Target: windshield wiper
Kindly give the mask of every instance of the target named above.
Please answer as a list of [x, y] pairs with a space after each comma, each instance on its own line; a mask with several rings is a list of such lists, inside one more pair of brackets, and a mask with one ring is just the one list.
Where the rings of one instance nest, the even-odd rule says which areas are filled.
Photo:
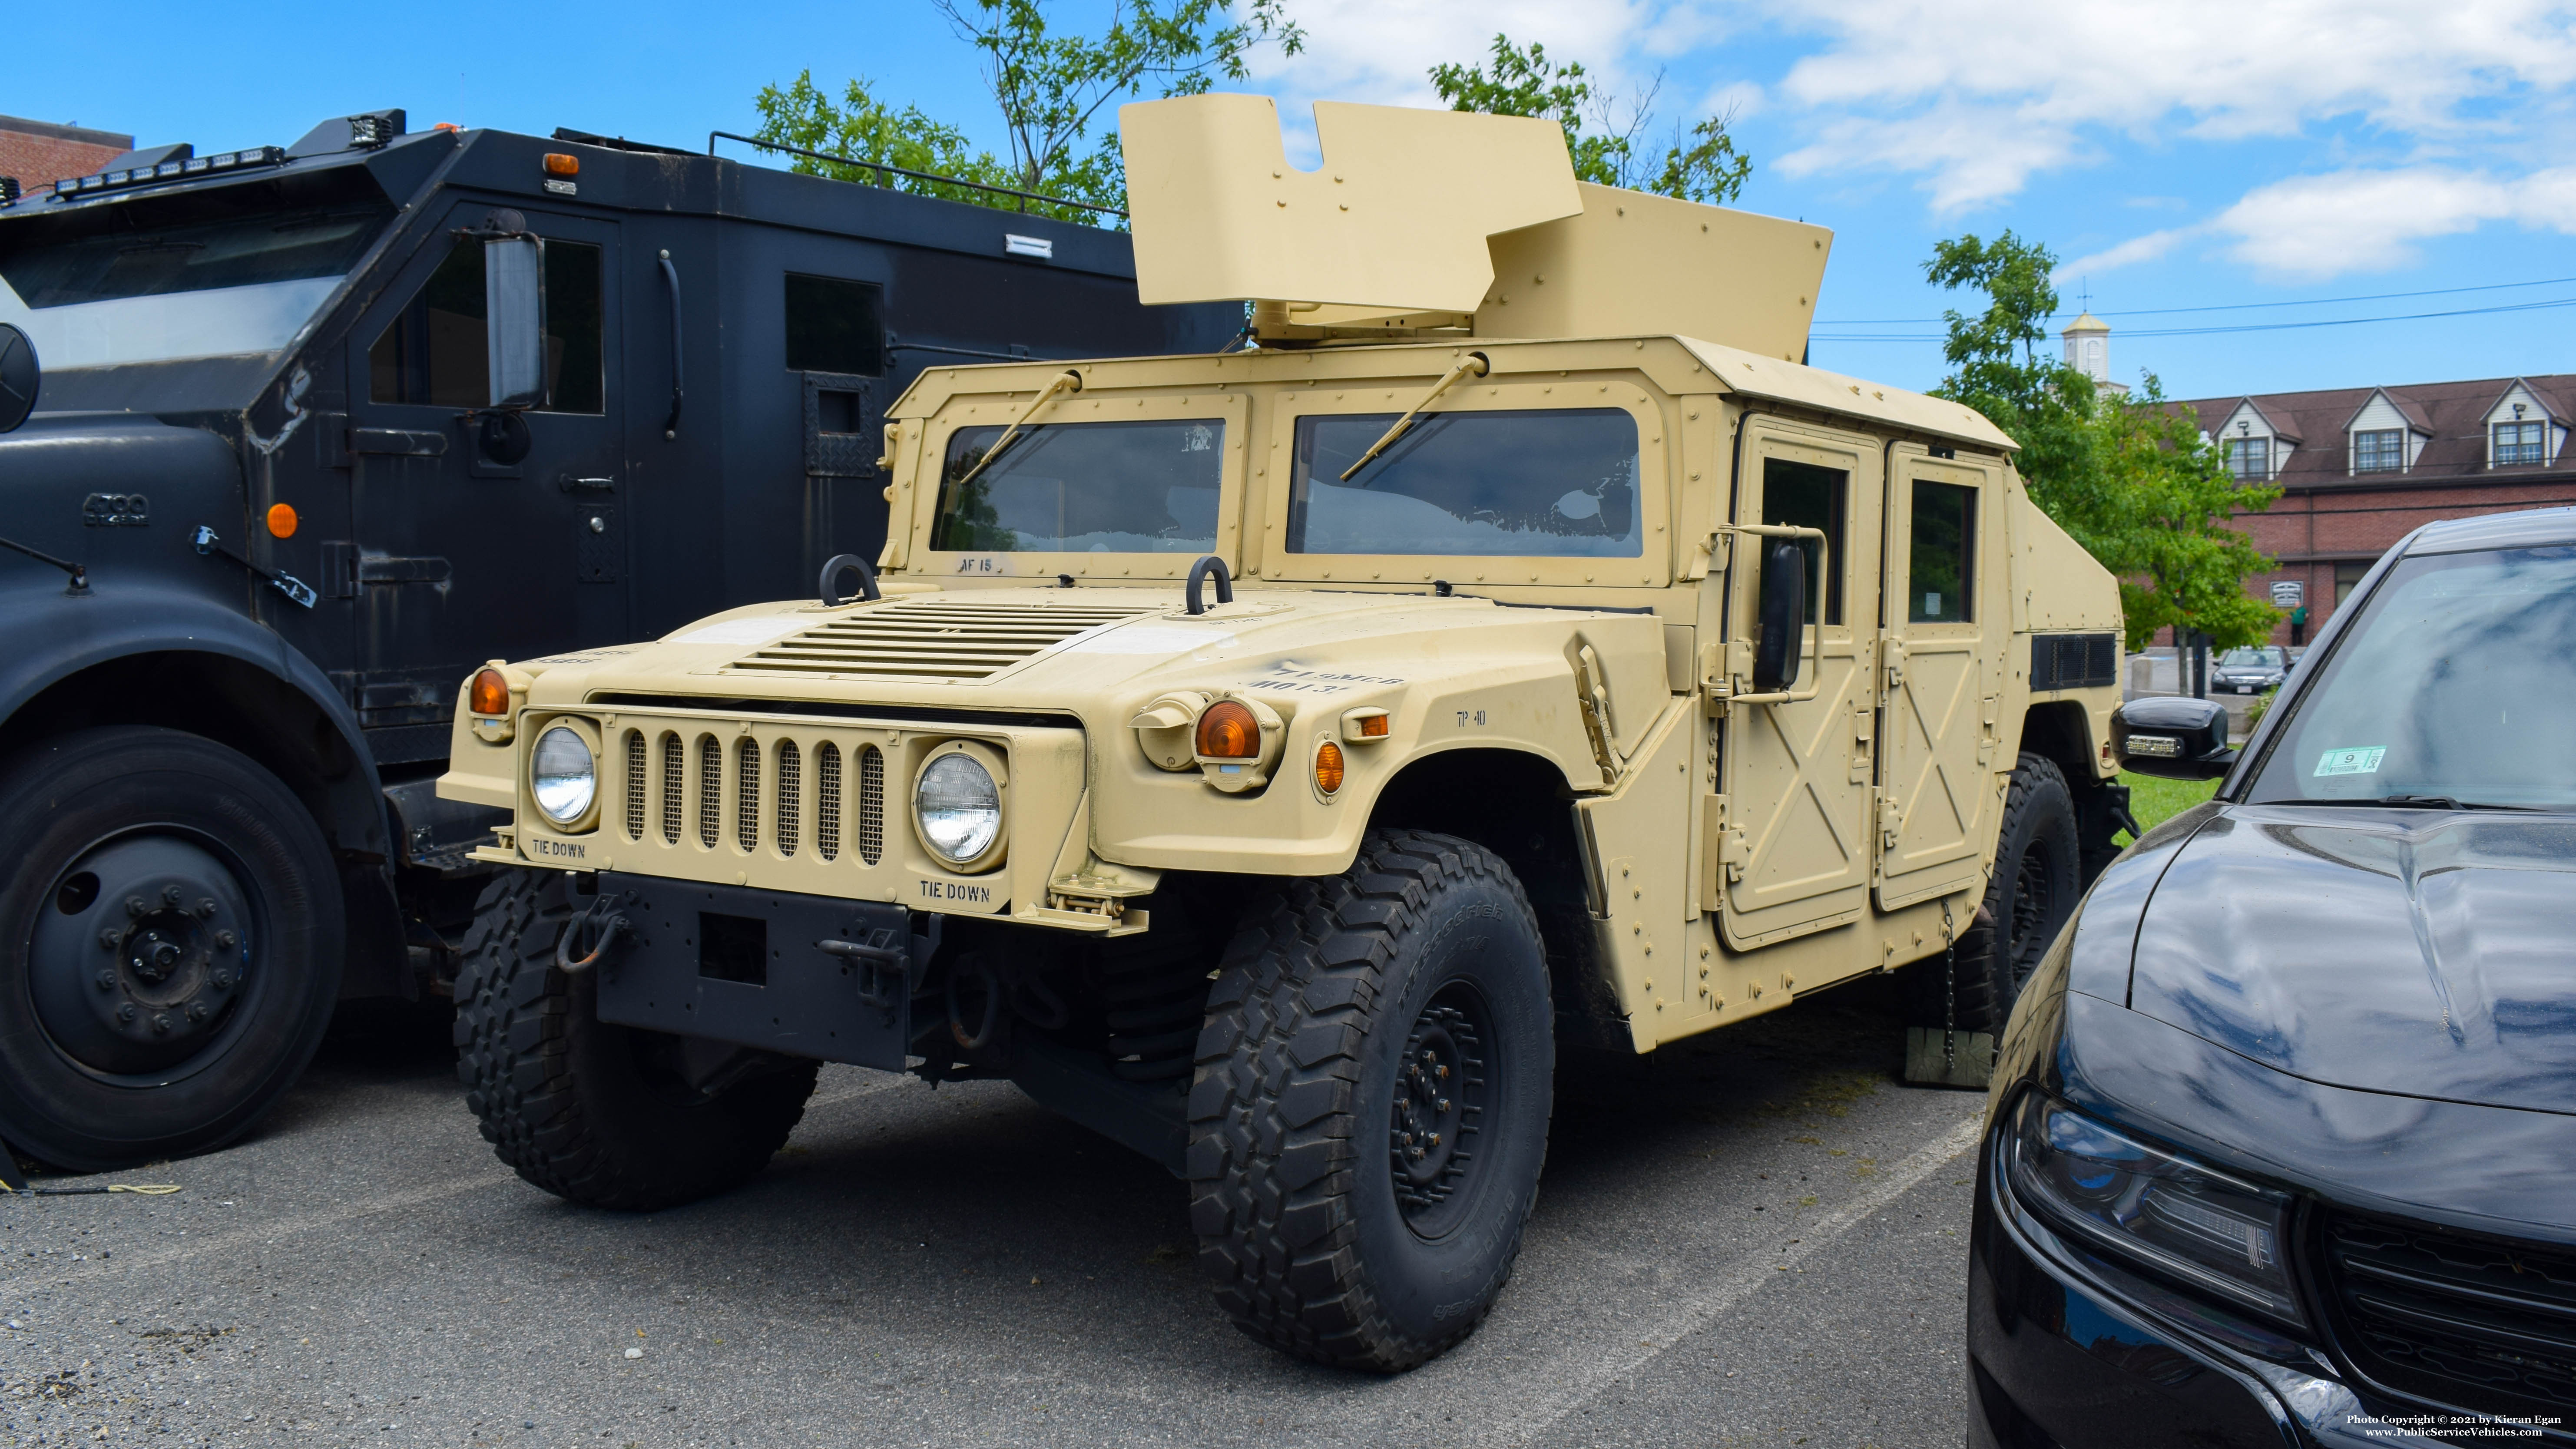
[[1014, 421], [976, 463], [951, 487], [961, 494], [963, 488], [999, 457], [1020, 434], [1023, 427], [1043, 408], [1064, 393], [1081, 391], [1082, 379], [1078, 371], [1068, 369], [1050, 381], [1018, 419]]
[[1340, 481], [1347, 482], [1406, 432], [1419, 414], [1464, 377], [1486, 375], [1490, 365], [1483, 354], [1471, 353], [1437, 382], [1426, 395], [1396, 421], [1362, 456], [1340, 475]]
[[2486, 810], [2534, 813], [2562, 813], [2550, 807], [2467, 801], [2444, 795], [2398, 793], [2382, 797], [2326, 798], [2290, 798], [2253, 802], [2268, 805], [2309, 805], [2342, 807], [2413, 808], [2458, 811]]

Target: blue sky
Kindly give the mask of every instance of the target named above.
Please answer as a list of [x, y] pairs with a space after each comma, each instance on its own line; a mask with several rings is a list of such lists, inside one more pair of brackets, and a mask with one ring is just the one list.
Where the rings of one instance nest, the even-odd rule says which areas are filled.
[[[2447, 296], [2162, 316], [2142, 312], [2576, 278], [2576, 167], [2564, 164], [2576, 91], [2576, 9], [2542, 0], [2167, 0], [2154, 6], [2079, 0], [1585, 0], [1284, 0], [1314, 38], [1304, 57], [1264, 59], [1251, 86], [1290, 104], [1321, 98], [1428, 104], [1427, 66], [1477, 55], [1498, 28], [1592, 67], [1616, 93], [1634, 98], [1660, 73], [1657, 126], [1732, 106], [1739, 140], [1758, 165], [1740, 205], [1832, 226], [1838, 239], [1819, 308], [1818, 363], [1920, 389], [1942, 375], [1936, 340], [1832, 341], [1835, 334], [1932, 339], [1947, 298], [1922, 283], [1918, 265], [1940, 237], [2008, 228], [2052, 246], [2112, 325], [2115, 376], [2152, 368], [2179, 397], [2576, 370], [2568, 343], [2576, 306], [2352, 326], [2156, 338], [2151, 330], [2576, 301], [2576, 282]], [[321, 116], [404, 105], [416, 126], [447, 120], [545, 133], [559, 124], [696, 147], [711, 129], [752, 130], [756, 90], [808, 67], [829, 86], [858, 74], [989, 141], [997, 130], [973, 60], [926, 0], [699, 8], [650, 0], [533, 6], [459, 0], [436, 11], [294, 2], [231, 11], [148, 1], [119, 8], [111, 40], [82, 8], [23, 7], [0, 112], [218, 147], [291, 140]], [[1060, 0], [1067, 24], [1106, 13], [1105, 0]]]

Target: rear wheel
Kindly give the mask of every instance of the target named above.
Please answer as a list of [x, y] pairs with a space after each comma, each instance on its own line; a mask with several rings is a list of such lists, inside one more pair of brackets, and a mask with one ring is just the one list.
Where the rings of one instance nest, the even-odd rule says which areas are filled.
[[[2021, 754], [2010, 784], [2000, 829], [1995, 867], [1980, 911], [1958, 942], [1952, 999], [1957, 1030], [2000, 1034], [2023, 985], [2071, 915], [2081, 893], [2079, 834], [2071, 790], [2059, 766], [2041, 755]], [[1924, 968], [1938, 971], [1944, 964], [1936, 960]]]
[[1464, 839], [1418, 832], [1371, 832], [1351, 869], [1338, 877], [1293, 882], [1251, 913], [1226, 952], [1200, 1042], [1192, 1097], [1188, 1168], [1201, 1258], [1222, 1307], [1247, 1334], [1306, 1360], [1381, 1371], [1409, 1370], [1464, 1340], [1492, 1307], [1512, 1269], [1543, 1165], [1552, 1091], [1552, 1008], [1538, 924], [1516, 878], [1499, 858]]
[[756, 1175], [787, 1139], [815, 1085], [819, 1062], [784, 1062], [709, 1091], [690, 1086], [684, 1065], [688, 1039], [597, 1020], [595, 971], [568, 975], [555, 967], [556, 945], [577, 912], [566, 875], [506, 869], [486, 888], [465, 944], [465, 961], [456, 983], [458, 1071], [484, 1136], [523, 1179], [548, 1192], [585, 1206], [652, 1211], [727, 1191]]
[[88, 1170], [206, 1151], [246, 1131], [303, 1070], [319, 1042], [338, 996], [344, 942], [341, 892], [326, 839], [295, 793], [243, 754], [203, 738], [157, 727], [85, 729], [37, 745], [0, 775], [0, 858], [10, 869], [0, 888], [0, 1128], [18, 1148], [61, 1167]]

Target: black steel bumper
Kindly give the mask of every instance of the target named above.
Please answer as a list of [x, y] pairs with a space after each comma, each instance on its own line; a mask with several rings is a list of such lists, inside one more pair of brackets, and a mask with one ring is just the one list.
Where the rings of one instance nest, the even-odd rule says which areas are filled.
[[910, 1037], [909, 997], [925, 970], [935, 939], [914, 934], [911, 912], [901, 906], [601, 872], [602, 911], [624, 916], [628, 926], [599, 964], [597, 1009], [600, 1020], [808, 1057], [901, 1071]]
[[2264, 1345], [2265, 1330], [2219, 1318], [2162, 1290], [2088, 1258], [2018, 1209], [1995, 1172], [1991, 1138], [1978, 1175], [1968, 1291], [1968, 1449], [2357, 1449], [2440, 1445], [2404, 1427], [2411, 1409], [2370, 1402], [2334, 1376], [2330, 1366], [2283, 1338]]

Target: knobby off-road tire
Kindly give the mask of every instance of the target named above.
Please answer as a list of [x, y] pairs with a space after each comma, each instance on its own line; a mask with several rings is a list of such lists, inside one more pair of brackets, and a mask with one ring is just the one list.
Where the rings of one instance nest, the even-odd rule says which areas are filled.
[[67, 1169], [96, 1170], [208, 1151], [246, 1132], [309, 1063], [338, 998], [345, 942], [342, 894], [326, 836], [287, 785], [243, 754], [204, 738], [164, 728], [125, 726], [76, 731], [31, 745], [0, 773], [0, 1129], [28, 1154]]
[[1223, 1310], [1249, 1335], [1302, 1359], [1392, 1373], [1419, 1365], [1464, 1340], [1490, 1309], [1510, 1274], [1536, 1194], [1552, 1105], [1553, 1041], [1548, 975], [1535, 915], [1519, 883], [1500, 858], [1465, 840], [1430, 833], [1371, 831], [1351, 869], [1337, 877], [1292, 881], [1248, 912], [1224, 955], [1199, 1043], [1190, 1106], [1189, 1180], [1201, 1262]]
[[455, 986], [458, 1072], [484, 1136], [523, 1179], [547, 1192], [586, 1206], [649, 1212], [726, 1191], [754, 1176], [786, 1141], [814, 1087], [819, 1064], [809, 1063], [754, 1075], [711, 1095], [695, 1091], [665, 1063], [676, 1037], [598, 1021], [595, 1010], [597, 970], [568, 976], [554, 967], [555, 945], [577, 911], [566, 876], [553, 872], [507, 870], [486, 888], [465, 942], [465, 961]]
[[[2000, 1034], [2023, 984], [2072, 913], [2081, 893], [2080, 840], [2072, 792], [2058, 765], [2041, 755], [2022, 753], [2012, 776], [2000, 825], [1995, 867], [1979, 914], [1958, 939], [1954, 1018], [1960, 1031]], [[1927, 985], [1936, 991], [1944, 984], [1941, 960], [1923, 963]], [[1925, 1024], [1940, 1025], [1942, 1018], [1935, 1014]]]

